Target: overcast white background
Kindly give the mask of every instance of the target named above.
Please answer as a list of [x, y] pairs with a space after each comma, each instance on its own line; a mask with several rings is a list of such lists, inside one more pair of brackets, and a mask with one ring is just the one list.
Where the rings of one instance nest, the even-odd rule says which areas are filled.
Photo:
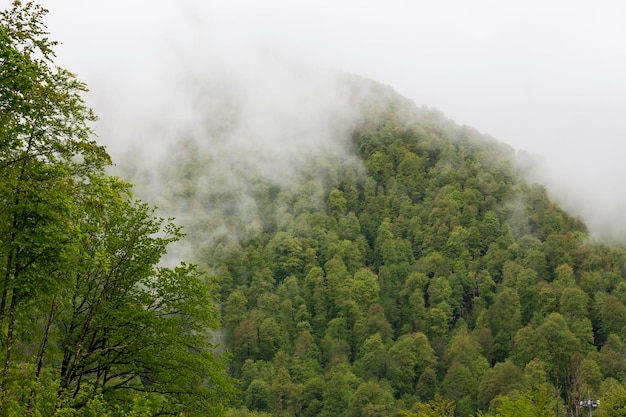
[[116, 138], [135, 121], [160, 117], [185, 100], [177, 92], [180, 80], [189, 70], [202, 68], [208, 71], [242, 68], [249, 73], [263, 70], [265, 59], [313, 68], [352, 72], [387, 84], [420, 105], [433, 106], [460, 124], [470, 125], [518, 149], [542, 156], [547, 168], [542, 178], [557, 199], [574, 212], [585, 217], [595, 232], [626, 232], [626, 190], [624, 186], [626, 138], [626, 1], [540, 1], [440, 0], [330, 1], [230, 0], [218, 1], [182, 0], [47, 0], [40, 2], [51, 11], [47, 21], [52, 37], [64, 43], [59, 49], [59, 64], [77, 73], [92, 88], [89, 102], [101, 117], [100, 138], [114, 149]]

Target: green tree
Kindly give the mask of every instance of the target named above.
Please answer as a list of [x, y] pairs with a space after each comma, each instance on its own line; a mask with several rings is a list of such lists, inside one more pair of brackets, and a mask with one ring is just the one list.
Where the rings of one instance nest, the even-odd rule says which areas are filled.
[[427, 337], [422, 333], [412, 333], [400, 337], [389, 350], [390, 362], [390, 379], [393, 387], [398, 397], [404, 394], [411, 394], [415, 392], [415, 387], [422, 373], [430, 366], [434, 366], [437, 362], [434, 352]]
[[624, 359], [624, 344], [618, 335], [610, 334], [601, 349], [598, 361], [601, 371], [605, 377], [611, 377], [617, 379], [622, 375], [626, 366]]
[[424, 162], [419, 156], [411, 152], [408, 152], [398, 166], [397, 171], [398, 180], [405, 184], [408, 194], [415, 203], [420, 200], [423, 194], [426, 184]]
[[268, 317], [261, 322], [258, 328], [259, 358], [265, 360], [270, 361], [274, 356], [285, 343], [283, 332], [283, 330], [273, 317]]
[[[2, 405], [6, 396], [14, 354], [13, 350], [17, 334], [15, 325], [27, 305], [37, 300], [48, 305], [52, 318], [66, 283], [57, 271], [73, 268], [72, 254], [79, 250], [80, 234], [80, 201], [92, 175], [99, 175], [110, 160], [104, 149], [93, 141], [88, 123], [96, 119], [80, 96], [87, 88], [67, 71], [54, 65], [54, 42], [50, 41], [43, 20], [46, 10], [32, 3], [24, 5], [16, 1], [11, 9], [0, 12], [0, 198], [0, 261], [0, 328], [6, 339], [0, 385], [0, 416], [6, 412]], [[41, 350], [36, 361], [41, 364], [49, 332], [44, 332], [40, 342]], [[42, 367], [37, 364], [37, 375]]]
[[572, 354], [580, 350], [580, 343], [573, 333], [569, 329], [563, 316], [558, 313], [551, 313], [537, 329], [536, 335], [537, 353], [537, 357], [546, 363], [548, 374], [552, 381], [557, 386], [562, 386], [564, 383], [564, 377], [568, 372]]
[[485, 213], [483, 218], [481, 226], [483, 239], [482, 243], [484, 247], [488, 247], [492, 242], [495, 242], [502, 232], [502, 228], [500, 224], [500, 220], [495, 212], [490, 210]]
[[238, 289], [230, 294], [224, 305], [225, 312], [223, 316], [224, 326], [228, 338], [232, 343], [232, 335], [233, 331], [248, 315], [247, 306], [248, 300], [243, 292]]
[[439, 395], [435, 395], [435, 398], [427, 403], [416, 403], [411, 411], [400, 411], [399, 415], [403, 417], [451, 417], [455, 416], [456, 405], [455, 405], [454, 401], [443, 398]]
[[422, 373], [419, 378], [416, 385], [415, 392], [416, 396], [423, 401], [431, 400], [435, 397], [438, 387], [438, 377], [435, 366], [428, 366]]
[[360, 343], [370, 336], [378, 333], [384, 342], [387, 343], [392, 340], [394, 333], [394, 329], [385, 316], [385, 310], [381, 304], [373, 304], [368, 310], [366, 318], [360, 322], [355, 330], [357, 334], [359, 343]]
[[320, 416], [325, 417], [338, 417], [345, 416], [352, 395], [359, 385], [357, 377], [351, 372], [347, 364], [343, 363], [335, 366], [331, 369], [328, 375], [323, 396], [323, 407]]
[[337, 304], [340, 310], [347, 314], [346, 306], [352, 303], [356, 308], [359, 317], [364, 317], [372, 304], [379, 302], [379, 284], [378, 277], [368, 269], [362, 268], [357, 271], [353, 277], [345, 279], [337, 288]]
[[271, 393], [271, 388], [270, 384], [263, 380], [255, 379], [250, 384], [244, 395], [244, 401], [247, 407], [253, 410], [263, 411], [267, 411], [270, 409]]
[[348, 212], [354, 213], [358, 212], [360, 207], [359, 194], [358, 174], [357, 173], [354, 166], [348, 166], [342, 179], [341, 184], [341, 188], [343, 192], [344, 196], [346, 200], [346, 208]]
[[376, 333], [368, 338], [361, 346], [357, 361], [354, 362], [355, 373], [365, 379], [375, 378], [376, 379], [383, 379], [388, 376], [391, 359], [387, 348], [384, 344], [382, 339], [380, 333]]
[[286, 368], [282, 367], [278, 371], [272, 382], [271, 389], [273, 409], [277, 416], [292, 416], [296, 414], [298, 406], [297, 400], [301, 386], [292, 382], [290, 374]]
[[328, 196], [327, 203], [331, 214], [338, 218], [344, 215], [346, 211], [347, 207], [347, 200], [344, 195], [342, 191], [335, 188], [330, 191]]
[[90, 388], [100, 389], [105, 397], [112, 396], [121, 401], [120, 393], [132, 390], [158, 396], [164, 409], [186, 411], [191, 414], [221, 411], [231, 393], [229, 380], [225, 375], [225, 358], [215, 351], [216, 345], [212, 343], [210, 331], [218, 328], [218, 316], [210, 282], [192, 265], [183, 264], [175, 268], [156, 267], [168, 245], [181, 237], [180, 228], [154, 216], [151, 208], [128, 199], [117, 191], [116, 180], [100, 183], [102, 193], [86, 206], [91, 208], [86, 226], [84, 250], [81, 254], [82, 267], [66, 278], [73, 283], [71, 302], [58, 313], [57, 325], [62, 329], [59, 336], [63, 348], [60, 372], [60, 391], [79, 407]]
[[393, 396], [391, 392], [387, 390], [377, 382], [371, 380], [360, 384], [351, 397], [345, 415], [348, 417], [387, 417], [393, 414], [394, 404]]
[[447, 370], [446, 374], [442, 382], [441, 390], [445, 397], [454, 400], [460, 412], [464, 415], [468, 415], [477, 409], [478, 404], [477, 400], [479, 379], [476, 378], [468, 366], [459, 362], [453, 362]]
[[626, 387], [614, 380], [613, 383], [609, 385], [605, 392], [600, 398], [600, 406], [598, 409], [600, 417], [622, 417], [626, 416]]
[[324, 270], [320, 267], [314, 267], [309, 270], [304, 279], [303, 297], [312, 315], [312, 321], [311, 323], [316, 334], [323, 334], [323, 329], [325, 325], [330, 302], [330, 290], [327, 286]]
[[616, 297], [612, 295], [604, 295], [600, 297], [596, 297], [596, 301], [600, 304], [599, 308], [600, 322], [600, 331], [605, 338], [611, 333], [620, 335], [623, 334], [623, 329], [626, 328], [626, 306]]
[[291, 375], [292, 374], [294, 381], [302, 383], [321, 374], [321, 367], [320, 363], [321, 359], [321, 351], [309, 330], [302, 330], [298, 336], [295, 343]]
[[480, 352], [480, 347], [474, 336], [468, 332], [466, 328], [461, 328], [454, 336], [444, 354], [444, 360], [447, 367], [447, 370], [442, 382], [442, 391], [446, 397], [456, 401], [459, 412], [468, 415], [476, 410], [478, 403], [479, 386], [485, 372], [489, 368], [489, 364]]
[[495, 417], [548, 417], [554, 415], [554, 410], [550, 409], [545, 401], [540, 401], [530, 393], [526, 392], [518, 396], [505, 396], [500, 398]]
[[254, 316], [249, 319], [244, 320], [233, 330], [233, 352], [236, 358], [234, 362], [236, 367], [246, 360], [252, 358], [257, 359], [259, 354], [259, 346], [258, 327], [254, 320]]
[[518, 293], [514, 289], [504, 288], [497, 293], [491, 306], [488, 312], [488, 318], [491, 331], [494, 337], [494, 353], [495, 359], [501, 361], [508, 357], [512, 344], [514, 336], [517, 331], [521, 326], [521, 307]]
[[290, 275], [298, 275], [300, 272], [304, 263], [302, 259], [302, 247], [297, 239], [285, 232], [280, 231], [268, 242], [267, 247], [272, 255], [276, 278], [280, 283], [286, 277]]
[[478, 397], [482, 408], [486, 410], [492, 400], [500, 396], [507, 395], [513, 391], [524, 392], [526, 387], [525, 377], [523, 371], [509, 360], [502, 362], [498, 362], [494, 367], [487, 370], [484, 375], [480, 383]]
[[342, 317], [332, 319], [329, 323], [324, 337], [321, 342], [322, 349], [325, 355], [326, 362], [331, 363], [340, 363], [348, 361], [351, 355], [351, 347], [349, 341], [349, 332], [346, 326], [346, 320]]
[[313, 377], [304, 383], [299, 397], [300, 409], [301, 415], [305, 417], [315, 417], [319, 415], [323, 407], [323, 399], [325, 388], [325, 382], [322, 377]]

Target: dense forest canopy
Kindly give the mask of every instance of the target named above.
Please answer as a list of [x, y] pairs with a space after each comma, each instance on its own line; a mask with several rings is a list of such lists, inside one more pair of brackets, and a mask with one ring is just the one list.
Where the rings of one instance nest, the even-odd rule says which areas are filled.
[[[385, 86], [347, 75], [341, 79], [350, 103], [361, 112], [346, 135], [336, 134], [344, 152], [312, 152], [289, 181], [277, 181], [239, 160], [228, 173], [223, 170], [223, 155], [191, 139], [171, 162], [162, 179], [168, 202], [184, 209], [197, 262], [218, 276], [225, 344], [232, 351], [231, 372], [242, 384], [241, 406], [233, 415], [352, 416], [432, 415], [439, 408], [458, 415], [580, 415], [580, 400], [601, 397], [606, 405], [599, 412], [610, 416], [623, 395], [625, 302], [624, 249], [593, 242], [584, 224], [553, 203], [543, 186], [526, 181], [513, 149], [466, 126], [457, 126], [438, 112], [417, 107]], [[228, 181], [209, 181], [220, 176], [231, 176]]]
[[[111, 161], [104, 148], [94, 141], [89, 124], [96, 118], [80, 97], [87, 88], [70, 73], [54, 66], [54, 43], [48, 40], [42, 19], [46, 11], [33, 4], [17, 2], [0, 16], [0, 359], [0, 415], [113, 416], [183, 415], [368, 417], [379, 416], [579, 416], [588, 413], [579, 403], [590, 398], [601, 399], [597, 414], [620, 417], [626, 404], [626, 253], [623, 247], [592, 241], [584, 224], [553, 203], [544, 187], [527, 180], [513, 149], [466, 126], [458, 126], [436, 111], [416, 106], [387, 87], [352, 75], [338, 75], [332, 84], [340, 105], [329, 111], [323, 126], [324, 146], [307, 146], [316, 129], [289, 129], [289, 135], [306, 134], [306, 141], [295, 139], [286, 148], [306, 150], [287, 161], [235, 147], [228, 139], [239, 130], [237, 100], [229, 103], [232, 118], [216, 120], [208, 111], [206, 125], [181, 138], [159, 167], [155, 199], [162, 212], [178, 216], [187, 233], [132, 196], [130, 184], [105, 173]], [[163, 267], [166, 250], [178, 241], [194, 263]]]

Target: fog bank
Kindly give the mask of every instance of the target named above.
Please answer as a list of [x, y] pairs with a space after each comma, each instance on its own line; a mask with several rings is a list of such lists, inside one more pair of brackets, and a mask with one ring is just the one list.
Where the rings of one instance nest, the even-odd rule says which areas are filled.
[[626, 147], [626, 126], [620, 118], [626, 102], [626, 3], [617, 1], [527, 2], [399, 1], [291, 2], [276, 0], [261, 2], [238, 0], [222, 2], [147, 0], [96, 2], [72, 0], [56, 2], [42, 2], [51, 11], [48, 22], [54, 38], [65, 43], [59, 50], [59, 63], [77, 73], [93, 90], [88, 99], [101, 118], [97, 131], [119, 165], [130, 156], [153, 163], [172, 152], [170, 145], [204, 124], [207, 113], [214, 114], [212, 124], [240, 123], [234, 146], [255, 153], [268, 152], [267, 161], [296, 160], [295, 154], [306, 154], [317, 138], [330, 136], [315, 128], [323, 116], [317, 105], [334, 105], [333, 94], [320, 94], [332, 71], [356, 73], [391, 86], [420, 105], [434, 106], [459, 123], [470, 125], [516, 148], [540, 156], [545, 163], [535, 171], [539, 181], [545, 183], [554, 197], [573, 213], [582, 216], [595, 235], [620, 237], [626, 233], [626, 224], [620, 215], [626, 208], [626, 193], [622, 192], [626, 166], [621, 160]]

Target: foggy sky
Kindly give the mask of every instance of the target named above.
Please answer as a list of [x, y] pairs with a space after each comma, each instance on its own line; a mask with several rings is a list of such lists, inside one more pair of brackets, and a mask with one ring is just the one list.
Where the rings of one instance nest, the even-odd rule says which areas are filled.
[[285, 113], [297, 97], [310, 97], [316, 74], [339, 70], [380, 81], [421, 105], [433, 106], [460, 124], [469, 125], [517, 149], [541, 156], [544, 162], [537, 177], [567, 210], [582, 217], [596, 234], [626, 233], [626, 191], [624, 186], [626, 134], [626, 1], [591, 1], [389, 0], [382, 1], [194, 0], [65, 0], [40, 2], [51, 11], [47, 22], [53, 38], [64, 43], [58, 50], [58, 63], [78, 74], [92, 90], [87, 100], [101, 118], [96, 130], [116, 161], [131, 148], [150, 146], [155, 158], [162, 156], [169, 136], [156, 133], [155, 124], [175, 130], [195, 123], [194, 82], [204, 79], [213, 86], [233, 84], [238, 93], [258, 98], [266, 91], [279, 95], [275, 100], [262, 100], [254, 109], [280, 108]]

